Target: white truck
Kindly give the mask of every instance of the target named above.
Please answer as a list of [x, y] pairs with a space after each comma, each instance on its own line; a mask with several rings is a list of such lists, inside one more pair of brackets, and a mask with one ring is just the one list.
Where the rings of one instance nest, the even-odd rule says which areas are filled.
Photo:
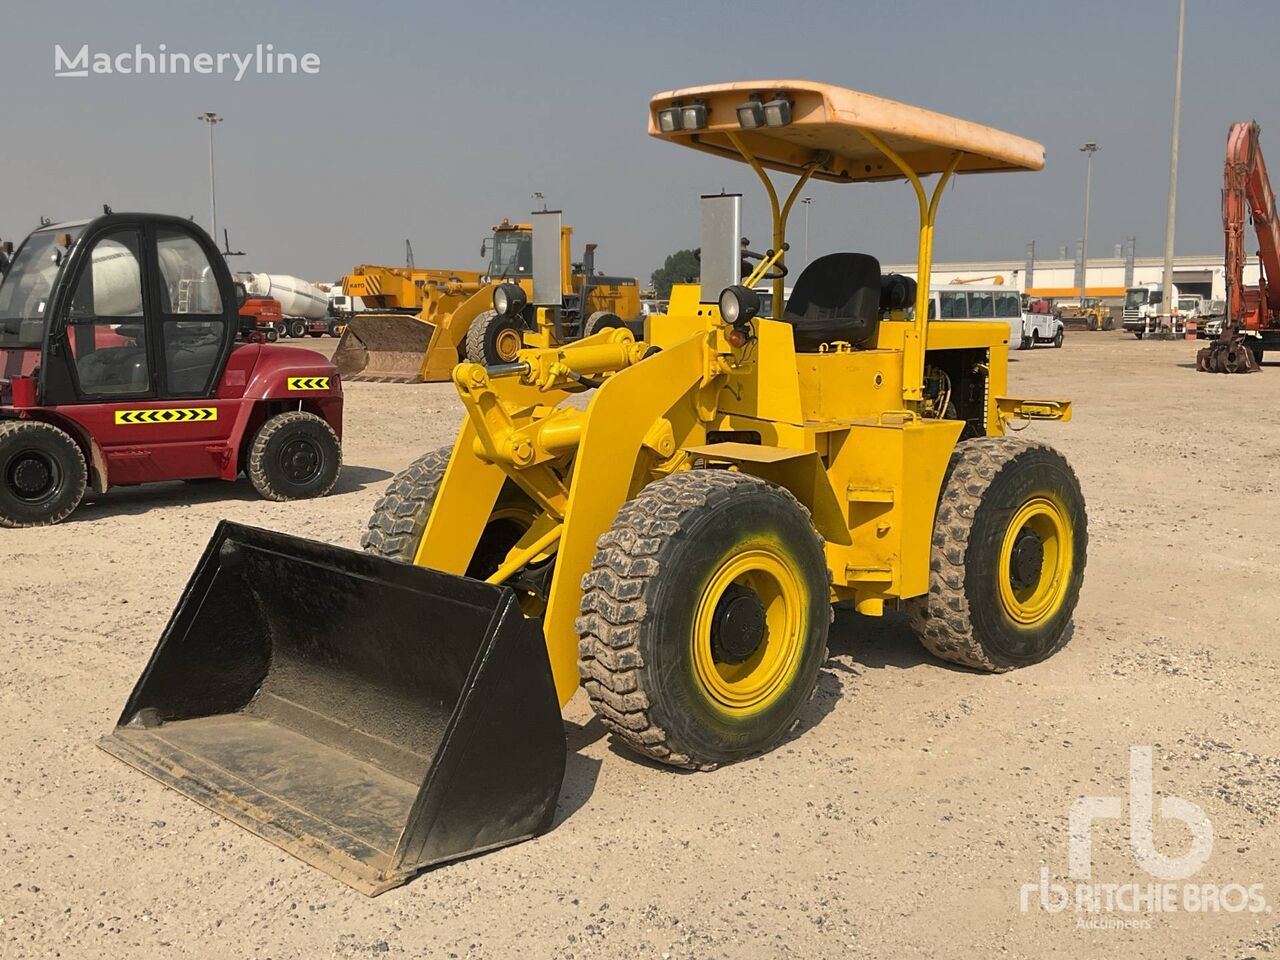
[[[1134, 334], [1136, 338], [1141, 339], [1145, 333], [1156, 328], [1163, 301], [1163, 287], [1161, 283], [1149, 283], [1144, 285], [1127, 288], [1122, 323], [1123, 329]], [[1179, 294], [1177, 286], [1172, 284], [1172, 295], [1174, 302], [1178, 302]]]

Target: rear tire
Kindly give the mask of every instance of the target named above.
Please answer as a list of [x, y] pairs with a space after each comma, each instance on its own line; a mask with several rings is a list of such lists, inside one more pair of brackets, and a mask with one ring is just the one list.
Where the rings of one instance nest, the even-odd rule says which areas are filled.
[[71, 435], [54, 425], [36, 420], [0, 420], [0, 526], [14, 528], [42, 526], [55, 524], [66, 518], [80, 503], [86, 490], [88, 475], [86, 463], [79, 445]]
[[814, 691], [832, 617], [824, 546], [805, 508], [787, 491], [748, 474], [700, 469], [672, 475], [650, 484], [621, 508], [610, 530], [599, 538], [591, 570], [584, 578], [578, 666], [592, 708], [609, 730], [635, 752], [674, 766], [706, 770], [771, 748], [793, 727]]
[[308, 331], [308, 336], [315, 338], [319, 338], [324, 335], [324, 331]]
[[623, 328], [625, 325], [621, 318], [609, 311], [596, 311], [591, 314], [583, 324], [582, 333], [583, 339], [607, 329]]
[[296, 410], [279, 414], [267, 420], [255, 435], [248, 457], [247, 473], [254, 487], [264, 498], [279, 502], [320, 497], [328, 493], [336, 483], [341, 467], [341, 448], [337, 435], [325, 420], [312, 414]]
[[289, 336], [289, 326], [283, 321], [279, 321], [273, 324], [278, 338]]
[[487, 366], [513, 362], [519, 350], [523, 348], [523, 341], [519, 323], [513, 318], [502, 317], [492, 310], [477, 315], [468, 330], [465, 346], [466, 360]]
[[289, 322], [288, 328], [290, 336], [294, 338], [301, 338], [305, 335], [307, 331], [305, 322], [301, 320], [294, 320]]
[[1010, 437], [981, 437], [959, 443], [952, 456], [934, 523], [929, 594], [906, 601], [910, 624], [923, 645], [939, 658], [984, 671], [1001, 672], [1043, 661], [1065, 644], [1083, 578], [1087, 549], [1087, 518], [1078, 480], [1064, 457], [1049, 446]]
[[1023, 335], [1021, 342], [1021, 349], [1026, 350], [1032, 349], [1036, 340], [1033, 335]]
[[1053, 341], [1054, 348], [1061, 348], [1063, 345], [1065, 336], [1063, 330], [1059, 329], [1055, 335]]
[[[365, 551], [405, 563], [413, 563], [452, 452], [452, 446], [446, 446], [421, 456], [393, 478], [382, 497], [376, 502], [360, 545]], [[533, 506], [520, 491], [508, 482], [499, 499], [494, 515], [486, 527], [465, 576], [483, 580], [496, 571], [508, 553], [528, 528], [534, 518]]]
[[274, 343], [278, 341], [279, 335], [274, 326], [267, 329], [265, 334], [267, 342]]

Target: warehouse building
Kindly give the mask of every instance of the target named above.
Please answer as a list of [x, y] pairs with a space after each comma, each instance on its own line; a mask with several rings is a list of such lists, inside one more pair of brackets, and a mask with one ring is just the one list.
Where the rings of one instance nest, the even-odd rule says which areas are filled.
[[[1081, 268], [1079, 257], [1072, 259], [935, 262], [932, 271], [935, 286], [957, 281], [1001, 283], [1033, 295], [1058, 299], [1077, 299]], [[1089, 259], [1085, 294], [1110, 299], [1123, 299], [1125, 288], [1162, 282], [1163, 257], [1119, 257]], [[1197, 294], [1211, 300], [1226, 299], [1224, 257], [1219, 253], [1210, 255], [1188, 255], [1175, 257], [1173, 263], [1173, 281], [1181, 294]], [[1257, 257], [1249, 257], [1246, 262], [1243, 281], [1251, 286], [1258, 284], [1259, 268]], [[915, 276], [916, 264], [884, 265], [883, 271]]]

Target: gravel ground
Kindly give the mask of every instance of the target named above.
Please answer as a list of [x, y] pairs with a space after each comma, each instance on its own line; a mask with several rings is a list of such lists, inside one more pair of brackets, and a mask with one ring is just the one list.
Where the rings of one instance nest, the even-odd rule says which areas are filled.
[[[1280, 918], [1268, 911], [1050, 913], [1022, 885], [1066, 881], [1069, 807], [1081, 795], [1126, 796], [1131, 745], [1153, 746], [1155, 793], [1198, 803], [1213, 824], [1213, 855], [1185, 885], [1262, 884], [1267, 903], [1280, 903], [1280, 751], [1275, 634], [1280, 594], [1260, 587], [1280, 564], [1280, 366], [1235, 379], [1194, 373], [1192, 344], [1139, 342], [1119, 334], [1073, 334], [1065, 349], [1016, 354], [1010, 390], [1029, 396], [1074, 397], [1075, 421], [1029, 428], [1064, 451], [1081, 477], [1090, 510], [1090, 560], [1072, 642], [1048, 663], [1002, 676], [976, 675], [929, 658], [896, 614], [877, 621], [841, 612], [817, 695], [794, 738], [769, 755], [707, 774], [685, 774], [639, 762], [613, 747], [579, 695], [565, 712], [571, 755], [555, 828], [541, 839], [438, 870], [371, 901], [104, 754], [93, 745], [113, 724], [217, 520], [224, 517], [355, 547], [371, 506], [393, 472], [451, 437], [462, 411], [449, 385], [348, 385], [346, 471], [334, 495], [318, 503], [261, 502], [248, 485], [159, 485], [111, 492], [53, 529], [0, 532], [0, 596], [5, 622], [0, 651], [0, 957], [33, 957], [664, 957], [1264, 957], [1280, 952]], [[1125, 818], [1094, 823], [1093, 883], [1159, 884], [1134, 861]], [[1187, 829], [1157, 817], [1156, 847], [1172, 857], [1188, 848]]]

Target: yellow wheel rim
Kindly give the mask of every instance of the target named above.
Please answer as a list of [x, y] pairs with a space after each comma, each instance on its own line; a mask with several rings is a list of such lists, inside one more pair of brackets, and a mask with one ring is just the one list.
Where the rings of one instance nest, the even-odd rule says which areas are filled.
[[[714, 572], [698, 601], [692, 638], [694, 673], [704, 691], [721, 710], [738, 715], [758, 712], [776, 701], [785, 691], [801, 660], [806, 625], [804, 592], [791, 564], [780, 554], [768, 549], [753, 549], [730, 557]], [[721, 662], [713, 651], [712, 636], [718, 605], [733, 585], [752, 591], [763, 609], [764, 633], [755, 650], [740, 663]]]
[[[1073, 564], [1073, 538], [1072, 527], [1062, 504], [1055, 497], [1037, 497], [1026, 502], [1015, 513], [1003, 537], [997, 574], [1001, 603], [1007, 615], [1019, 625], [1034, 626], [1052, 617], [1061, 607], [1065, 598]], [[1018, 552], [1035, 546], [1028, 538], [1038, 539], [1041, 552], [1039, 569], [1019, 561]]]
[[524, 345], [519, 331], [511, 328], [504, 328], [498, 332], [495, 342], [495, 351], [503, 362], [511, 362], [515, 360], [519, 351]]

